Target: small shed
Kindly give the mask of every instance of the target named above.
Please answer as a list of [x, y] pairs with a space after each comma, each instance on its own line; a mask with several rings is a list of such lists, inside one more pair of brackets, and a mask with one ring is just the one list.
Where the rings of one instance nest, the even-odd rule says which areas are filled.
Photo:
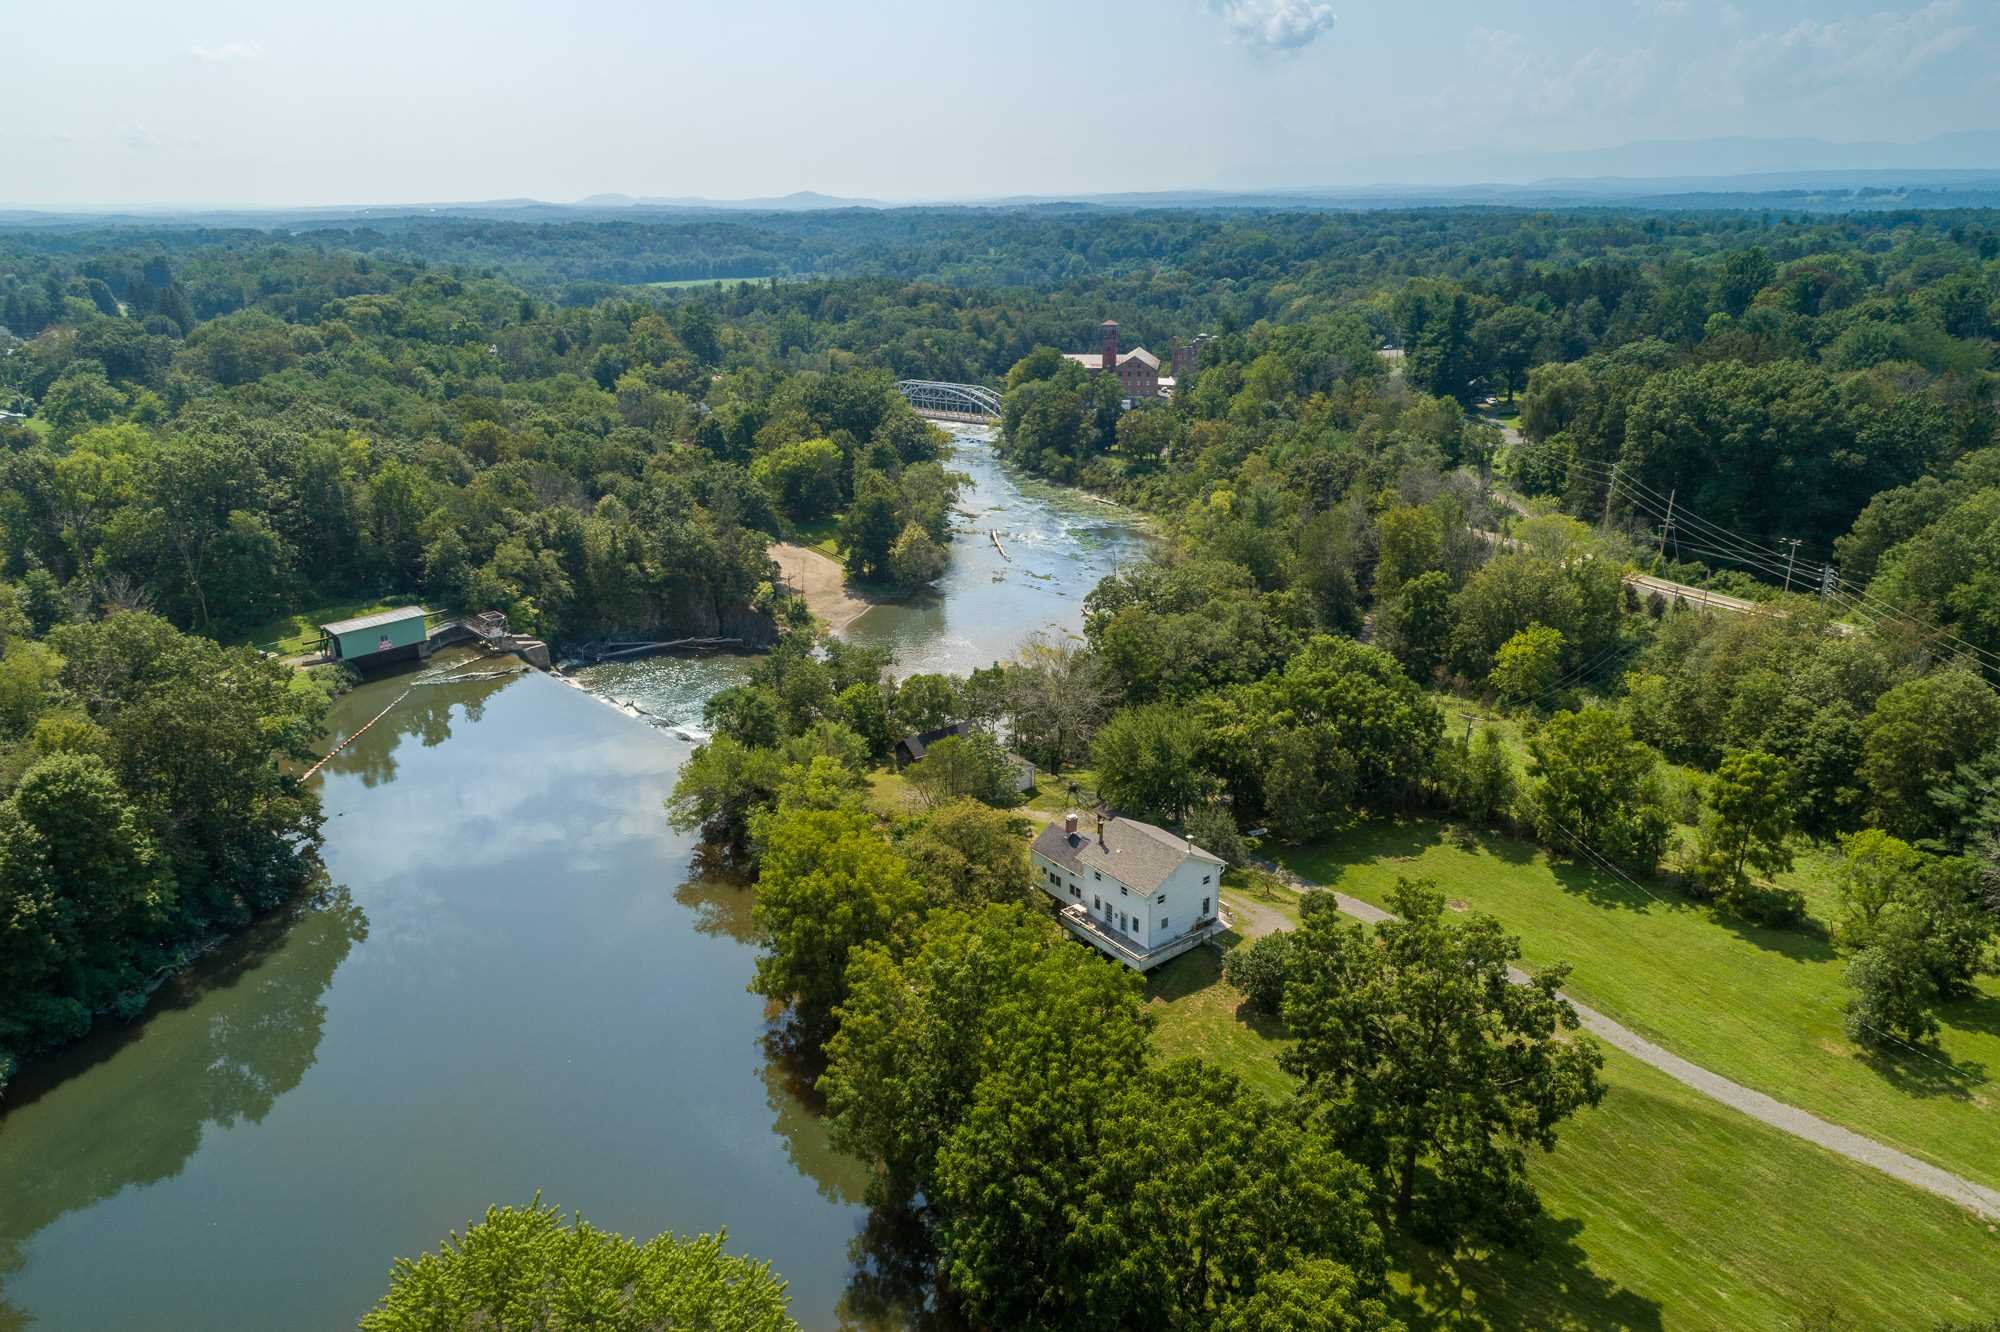
[[322, 647], [328, 659], [362, 666], [368, 666], [429, 656], [425, 609], [420, 606], [408, 606], [321, 625]]

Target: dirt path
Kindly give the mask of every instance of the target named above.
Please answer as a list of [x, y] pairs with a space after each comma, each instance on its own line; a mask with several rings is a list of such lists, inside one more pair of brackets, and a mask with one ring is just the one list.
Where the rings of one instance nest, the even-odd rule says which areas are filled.
[[[1974, 1182], [1723, 1077], [1670, 1052], [1567, 995], [1585, 1030], [1689, 1087], [1756, 1120], [1937, 1195], [1991, 1221], [2000, 1221], [2000, 1191]], [[1391, 912], [1336, 891], [1335, 901], [1342, 913], [1371, 924], [1393, 919]], [[1298, 889], [1320, 887], [1280, 869], [1277, 876]], [[1518, 984], [1527, 981], [1527, 974], [1513, 969], [1511, 975]]]
[[1231, 927], [1246, 942], [1291, 928], [1293, 922], [1279, 910], [1261, 905], [1239, 892], [1231, 891], [1223, 900], [1231, 918]]
[[786, 543], [773, 543], [769, 552], [791, 587], [802, 595], [809, 609], [829, 632], [838, 632], [871, 608], [872, 603], [854, 594], [848, 587], [844, 570], [838, 562], [818, 551]]

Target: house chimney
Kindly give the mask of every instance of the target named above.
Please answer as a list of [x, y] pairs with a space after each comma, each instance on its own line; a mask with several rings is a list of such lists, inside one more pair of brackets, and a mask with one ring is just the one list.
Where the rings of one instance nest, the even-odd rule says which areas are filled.
[[1106, 372], [1115, 372], [1118, 362], [1118, 323], [1114, 320], [1106, 320], [1101, 324], [1102, 344], [1102, 370]]
[[1100, 814], [1096, 821], [1097, 840], [1101, 849], [1105, 846], [1104, 830], [1104, 820]]
[[1066, 836], [1074, 837], [1077, 831], [1078, 817], [1076, 813], [1072, 811], [1065, 816], [1064, 826]]

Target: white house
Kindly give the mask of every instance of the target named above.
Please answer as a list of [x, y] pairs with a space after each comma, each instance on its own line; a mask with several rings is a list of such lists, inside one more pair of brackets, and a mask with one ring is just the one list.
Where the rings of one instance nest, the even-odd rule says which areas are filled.
[[1073, 812], [1042, 830], [1032, 846], [1030, 861], [1036, 884], [1060, 904], [1059, 919], [1072, 934], [1141, 972], [1195, 947], [1223, 928], [1219, 892], [1224, 861], [1160, 827], [1125, 818], [1096, 818], [1094, 830], [1081, 828], [1078, 815]]

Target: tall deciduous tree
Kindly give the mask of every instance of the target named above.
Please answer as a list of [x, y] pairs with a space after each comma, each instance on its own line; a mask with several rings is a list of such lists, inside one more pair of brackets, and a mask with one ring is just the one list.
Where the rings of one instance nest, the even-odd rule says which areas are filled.
[[2000, 738], [2000, 697], [1971, 671], [1953, 668], [1900, 683], [1882, 695], [1864, 724], [1860, 778], [1872, 794], [1875, 815], [1883, 828], [1911, 840], [1935, 835], [1943, 830], [1944, 820], [1930, 792], [1949, 784], [1958, 766], [1976, 758]]
[[1565, 639], [1559, 630], [1540, 624], [1531, 624], [1510, 637], [1495, 654], [1489, 682], [1502, 699], [1517, 705], [1530, 705], [1543, 702], [1554, 692], [1560, 676]]
[[1100, 795], [1120, 810], [1144, 819], [1178, 820], [1208, 795], [1215, 782], [1200, 766], [1202, 743], [1199, 721], [1191, 711], [1174, 704], [1158, 703], [1120, 710], [1097, 732], [1092, 751]]
[[962, 798], [939, 806], [898, 834], [898, 846], [916, 878], [930, 890], [938, 901], [974, 906], [1029, 900], [1032, 892], [1023, 818], [972, 799]]
[[1671, 824], [1660, 801], [1656, 777], [1657, 755], [1632, 737], [1629, 727], [1615, 712], [1588, 707], [1579, 713], [1558, 712], [1529, 739], [1531, 784], [1526, 805], [1541, 838], [1552, 846], [1582, 853], [1584, 847], [1645, 871], [1654, 869], [1663, 853]]
[[1108, 705], [1108, 689], [1100, 663], [1087, 646], [1037, 635], [1030, 638], [1005, 673], [1008, 725], [1015, 744], [1041, 767], [1053, 773], [1083, 758]]
[[832, 1030], [834, 1010], [846, 995], [846, 969], [853, 949], [907, 935], [921, 919], [927, 894], [864, 812], [800, 809], [776, 811], [760, 819], [756, 834], [761, 845], [759, 885], [751, 919], [764, 949], [757, 962], [754, 989], [790, 1009], [804, 1037], [821, 1041]]
[[1703, 821], [1695, 874], [1705, 887], [1724, 898], [1739, 898], [1750, 889], [1752, 873], [1769, 876], [1789, 869], [1794, 861], [1787, 841], [1792, 828], [1790, 767], [1781, 758], [1756, 750], [1729, 750], [1708, 787], [1708, 815]]
[[1520, 1241], [1539, 1204], [1525, 1176], [1524, 1147], [1554, 1148], [1559, 1123], [1602, 1098], [1601, 1054], [1588, 1038], [1576, 1036], [1577, 1014], [1557, 991], [1568, 967], [1548, 967], [1520, 986], [1508, 980], [1509, 966], [1520, 958], [1519, 942], [1483, 913], [1447, 923], [1444, 895], [1428, 882], [1399, 880], [1389, 902], [1399, 917], [1369, 932], [1322, 910], [1306, 916], [1283, 1011], [1297, 1043], [1281, 1057], [1285, 1068], [1300, 1080], [1303, 1100], [1352, 1157], [1375, 1170], [1398, 1218], [1439, 1237]]
[[[936, 1153], [969, 1111], [975, 1089], [1000, 1052], [992, 1037], [997, 1021], [1015, 1005], [1032, 1005], [1039, 990], [1074, 971], [1051, 958], [1049, 926], [1018, 906], [990, 905], [980, 910], [940, 908], [924, 921], [906, 955], [899, 956], [882, 943], [867, 943], [853, 954], [838, 1030], [826, 1044], [827, 1069], [821, 1080], [831, 1141], [871, 1166], [870, 1200], [899, 1207], [935, 1187]], [[1091, 1021], [1132, 1022], [1129, 986], [1100, 987]]]

